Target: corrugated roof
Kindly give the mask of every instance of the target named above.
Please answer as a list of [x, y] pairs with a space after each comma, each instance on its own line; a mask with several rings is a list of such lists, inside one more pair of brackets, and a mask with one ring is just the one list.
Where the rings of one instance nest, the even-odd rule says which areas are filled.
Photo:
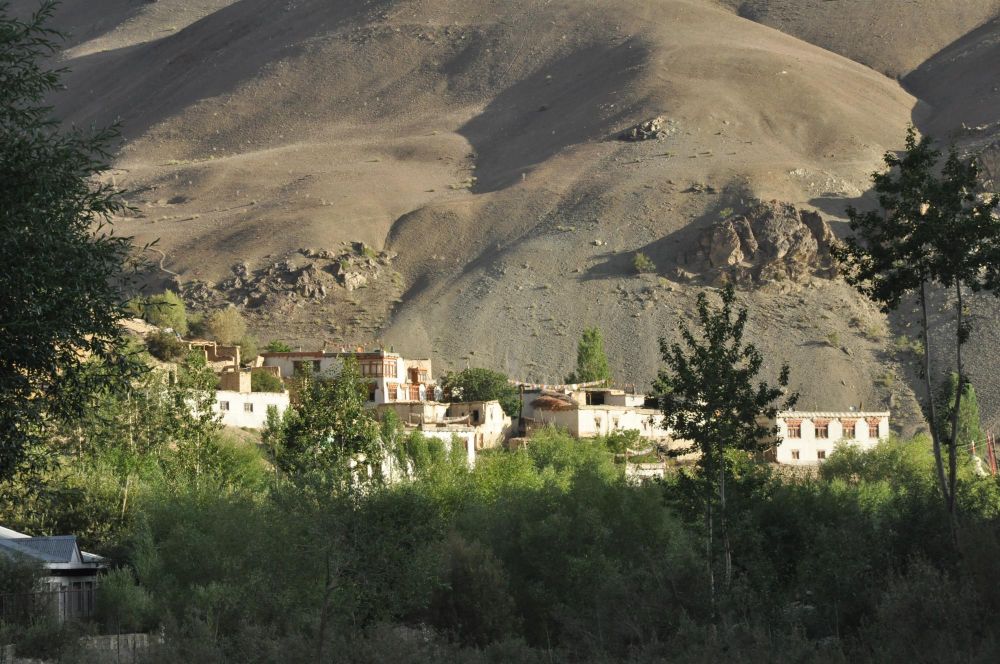
[[33, 537], [18, 542], [45, 556], [52, 562], [61, 562], [65, 563], [81, 561], [80, 555], [75, 535], [63, 535], [65, 536]]

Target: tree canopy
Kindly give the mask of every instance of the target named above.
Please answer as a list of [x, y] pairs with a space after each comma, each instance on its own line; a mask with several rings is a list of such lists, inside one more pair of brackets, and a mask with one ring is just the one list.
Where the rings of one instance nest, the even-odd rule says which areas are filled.
[[521, 409], [521, 402], [517, 388], [509, 382], [509, 378], [503, 373], [483, 368], [468, 368], [458, 372], [450, 372], [444, 375], [441, 382], [443, 390], [452, 401], [463, 402], [497, 400], [506, 414], [511, 417], [519, 417]]
[[776, 428], [768, 420], [773, 420], [780, 408], [793, 408], [798, 395], [784, 396], [789, 376], [789, 365], [782, 365], [776, 387], [762, 381], [755, 383], [763, 365], [763, 356], [754, 345], [742, 343], [748, 315], [747, 309], [734, 310], [736, 299], [734, 288], [729, 284], [721, 294], [721, 308], [712, 308], [705, 293], [699, 294], [697, 302], [701, 331], [699, 336], [686, 328], [681, 328], [682, 344], [660, 340], [661, 353], [666, 366], [659, 373], [653, 387], [664, 416], [664, 425], [675, 439], [692, 441], [689, 447], [676, 450], [677, 454], [700, 452], [696, 463], [705, 492], [705, 511], [710, 577], [716, 556], [713, 533], [716, 505], [721, 518], [720, 527], [724, 546], [725, 576], [727, 587], [733, 573], [727, 527], [726, 482], [729, 449], [758, 454], [773, 444]]
[[[85, 380], [93, 389], [131, 370], [119, 321], [128, 315], [124, 290], [132, 247], [130, 238], [112, 234], [111, 218], [127, 208], [113, 185], [100, 182], [97, 176], [107, 168], [110, 147], [118, 134], [113, 128], [89, 133], [59, 125], [44, 98], [59, 89], [62, 70], [47, 68], [60, 35], [46, 26], [56, 4], [44, 1], [38, 11], [26, 21], [9, 17], [6, 3], [0, 4], [0, 261], [0, 410], [0, 478], [10, 477], [32, 456], [25, 453], [38, 438], [40, 429], [55, 416], [80, 414], [85, 402]], [[83, 370], [88, 359], [101, 371]]]
[[578, 344], [576, 367], [575, 371], [567, 377], [566, 382], [571, 383], [583, 383], [599, 381], [610, 382], [612, 377], [603, 345], [603, 339], [601, 331], [598, 327], [585, 328]]
[[[849, 207], [850, 227], [855, 234], [832, 248], [848, 283], [888, 311], [896, 309], [905, 297], [914, 293], [920, 301], [924, 351], [922, 355], [926, 414], [930, 427], [940, 489], [955, 531], [958, 442], [964, 388], [957, 388], [949, 427], [940, 427], [934, 388], [931, 339], [929, 332], [928, 301], [934, 285], [954, 292], [955, 330], [954, 334], [956, 383], [962, 387], [967, 380], [963, 369], [962, 349], [972, 331], [966, 315], [966, 290], [1000, 292], [1000, 219], [995, 212], [1000, 203], [1000, 196], [982, 192], [977, 159], [962, 160], [953, 149], [939, 168], [940, 153], [929, 136], [918, 139], [912, 126], [907, 132], [905, 150], [899, 155], [887, 152], [883, 159], [888, 170], [872, 175], [881, 209], [864, 212]], [[948, 449], [948, 464], [944, 464], [943, 446]]]

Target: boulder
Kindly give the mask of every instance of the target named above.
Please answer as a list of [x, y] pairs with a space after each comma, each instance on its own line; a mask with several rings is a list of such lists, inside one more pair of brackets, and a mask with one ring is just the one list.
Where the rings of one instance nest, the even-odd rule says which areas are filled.
[[788, 280], [803, 282], [813, 276], [834, 277], [835, 269], [830, 251], [834, 236], [827, 223], [815, 212], [799, 211], [792, 205], [775, 201], [765, 203], [757, 201], [745, 214], [731, 216], [713, 224], [702, 233], [698, 241], [695, 269], [701, 272], [709, 283], [734, 283], [742, 285]]
[[618, 135], [619, 140], [634, 142], [648, 140], [654, 140], [663, 138], [669, 135], [668, 124], [666, 120], [663, 116], [659, 116], [634, 125]]

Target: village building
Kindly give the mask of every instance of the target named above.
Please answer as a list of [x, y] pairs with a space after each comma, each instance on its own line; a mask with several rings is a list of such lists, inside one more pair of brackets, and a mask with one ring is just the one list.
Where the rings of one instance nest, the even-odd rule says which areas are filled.
[[541, 426], [552, 425], [562, 428], [577, 438], [591, 438], [631, 430], [638, 431], [641, 437], [650, 441], [667, 444], [672, 440], [670, 434], [663, 426], [663, 415], [658, 409], [646, 407], [646, 396], [617, 389], [603, 388], [588, 388], [573, 390], [527, 390], [522, 393], [522, 425], [526, 433]]
[[512, 419], [505, 414], [497, 400], [485, 401], [443, 403], [431, 401], [425, 402], [393, 402], [375, 405], [379, 414], [390, 411], [396, 414], [406, 428], [412, 430], [418, 430], [425, 434], [440, 437], [442, 432], [447, 432], [468, 440], [473, 451], [500, 447], [511, 437], [514, 427]]
[[0, 620], [24, 610], [37, 610], [40, 603], [59, 620], [73, 619], [94, 615], [98, 576], [107, 566], [104, 558], [80, 550], [75, 535], [34, 537], [0, 526], [0, 555], [11, 559], [34, 563], [42, 567], [45, 571], [36, 592], [27, 597], [12, 595], [0, 595]]
[[227, 371], [220, 374], [220, 388], [216, 392], [212, 411], [219, 415], [223, 424], [227, 426], [254, 429], [263, 429], [266, 423], [269, 410], [274, 409], [278, 416], [283, 415], [290, 405], [290, 398], [287, 390], [280, 392], [255, 392], [251, 390], [252, 371]]
[[821, 463], [832, 454], [838, 444], [850, 445], [866, 451], [875, 447], [881, 441], [890, 436], [889, 411], [866, 412], [849, 410], [851, 411], [785, 411], [777, 413], [776, 420], [778, 444], [773, 458], [778, 464], [795, 465], [815, 465]]
[[399, 354], [381, 349], [366, 352], [362, 347], [351, 351], [345, 349], [334, 351], [265, 352], [261, 355], [263, 367], [277, 367], [282, 377], [289, 377], [306, 370], [318, 375], [337, 372], [346, 358], [351, 357], [357, 361], [362, 378], [369, 383], [369, 402], [377, 405], [386, 403], [402, 401], [440, 401], [441, 391], [431, 377], [431, 359], [404, 360]]

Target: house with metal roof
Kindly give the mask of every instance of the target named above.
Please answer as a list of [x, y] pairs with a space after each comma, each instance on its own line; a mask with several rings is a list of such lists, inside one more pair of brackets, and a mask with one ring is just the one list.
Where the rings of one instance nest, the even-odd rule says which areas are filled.
[[0, 526], [0, 555], [12, 559], [36, 564], [45, 570], [38, 589], [31, 597], [11, 597], [0, 594], [0, 615], [28, 602], [34, 604], [45, 602], [60, 619], [76, 618], [93, 614], [95, 595], [99, 573], [107, 566], [104, 558], [80, 550], [75, 535], [34, 537]]

